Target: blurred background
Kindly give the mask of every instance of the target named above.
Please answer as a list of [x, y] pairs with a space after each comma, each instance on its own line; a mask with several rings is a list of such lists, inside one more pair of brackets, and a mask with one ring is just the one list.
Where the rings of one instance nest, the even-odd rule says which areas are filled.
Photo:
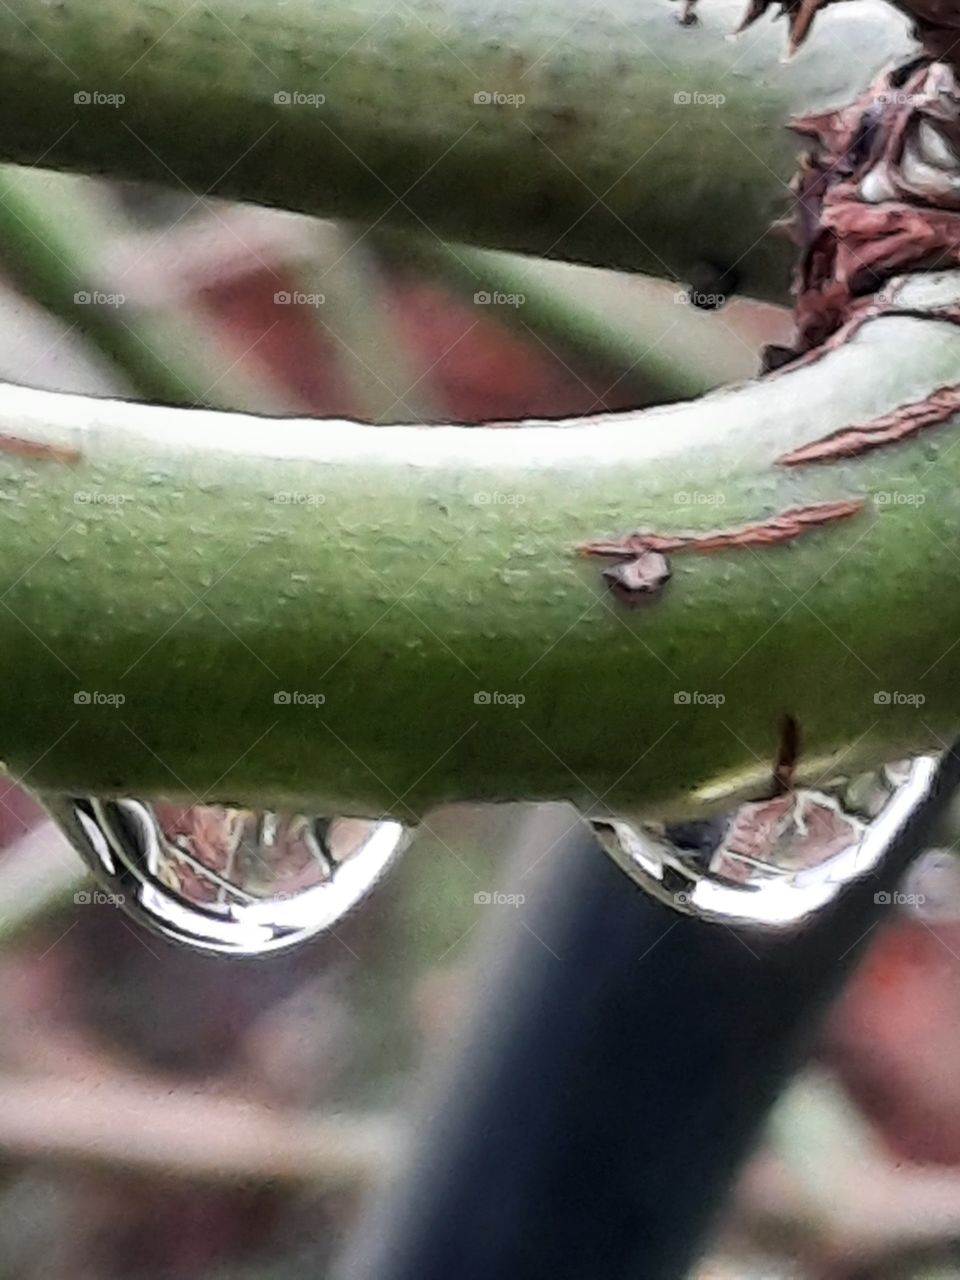
[[[394, 1164], [410, 1138], [413, 1108], [456, 1038], [469, 1006], [469, 987], [497, 933], [493, 913], [519, 909], [475, 900], [506, 884], [519, 859], [542, 858], [576, 816], [562, 806], [446, 809], [431, 815], [390, 880], [334, 933], [293, 954], [251, 963], [200, 957], [136, 930], [117, 909], [93, 900], [79, 860], [24, 788], [5, 780], [0, 797], [0, 1280], [294, 1280], [326, 1276], [369, 1190]], [[788, 313], [738, 300], [707, 315], [681, 285], [445, 245], [427, 232], [420, 238], [144, 188], [17, 169], [0, 170], [0, 378], [40, 387], [281, 414], [352, 417], [375, 423], [516, 420], [672, 402], [754, 374], [761, 346], [789, 338]], [[845, 1280], [960, 1276], [960, 911], [898, 915], [883, 929], [821, 1035], [815, 1061], [784, 1098], [738, 1187], [698, 1280]], [[952, 867], [931, 871], [952, 884]]]

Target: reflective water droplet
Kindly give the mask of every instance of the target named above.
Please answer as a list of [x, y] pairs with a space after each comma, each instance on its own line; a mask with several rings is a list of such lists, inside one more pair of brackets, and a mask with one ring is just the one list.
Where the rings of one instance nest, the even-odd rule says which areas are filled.
[[155, 806], [136, 800], [106, 800], [45, 794], [40, 798], [115, 903], [138, 922], [163, 936], [205, 952], [252, 956], [290, 948], [331, 927], [364, 898], [408, 845], [409, 833], [399, 822], [315, 817], [217, 806]]
[[[746, 803], [717, 821], [675, 824], [667, 827], [603, 817], [590, 820], [601, 844], [619, 866], [650, 895], [681, 912], [732, 927], [748, 925], [783, 931], [794, 929], [833, 902], [855, 880], [873, 881], [883, 869], [888, 881], [906, 868], [889, 866], [894, 846], [906, 847], [902, 841], [923, 805], [936, 800], [937, 760], [918, 756], [893, 773], [887, 768], [873, 776], [869, 820], [844, 804], [846, 782], [827, 792], [798, 786], [765, 800]], [[873, 900], [879, 905], [889, 905], [892, 894], [880, 891]]]

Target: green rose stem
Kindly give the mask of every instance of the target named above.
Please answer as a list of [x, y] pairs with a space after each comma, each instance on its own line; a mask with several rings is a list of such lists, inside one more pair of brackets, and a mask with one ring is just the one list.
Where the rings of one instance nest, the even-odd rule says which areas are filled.
[[25, 164], [157, 181], [198, 194], [224, 196], [375, 224], [380, 220], [460, 241], [691, 280], [709, 289], [716, 274], [732, 271], [742, 292], [783, 300], [793, 252], [768, 229], [791, 204], [787, 189], [799, 143], [784, 125], [792, 113], [848, 102], [884, 64], [910, 51], [905, 22], [882, 5], [828, 9], [818, 24], [818, 45], [785, 65], [783, 26], [764, 21], [735, 42], [727, 39], [744, 17], [744, 0], [710, 0], [697, 26], [681, 27], [676, 4], [562, 0], [410, 0], [288, 1], [258, 0], [103, 0], [94, 7], [80, 0], [9, 0], [0, 7], [0, 157]]
[[[0, 393], [0, 631], [0, 752], [14, 773], [38, 789], [284, 804], [330, 813], [418, 815], [442, 801], [568, 798], [587, 811], [696, 813], [768, 790], [786, 716], [799, 728], [800, 776], [817, 779], [941, 744], [960, 719], [959, 451], [952, 419], [857, 458], [786, 467], [777, 458], [852, 423], [866, 423], [960, 380], [960, 328], [933, 314], [960, 299], [960, 276], [919, 277], [898, 288], [895, 305], [930, 317], [887, 316], [865, 324], [847, 345], [800, 369], [678, 406], [567, 423], [469, 428], [372, 427], [150, 406], [5, 387]], [[834, 510], [839, 503], [849, 518], [805, 527], [777, 545], [665, 552], [672, 579], [633, 610], [612, 593], [602, 573], [616, 560], [581, 553], [583, 545], [652, 529], [663, 536], [744, 530], [796, 509]]]

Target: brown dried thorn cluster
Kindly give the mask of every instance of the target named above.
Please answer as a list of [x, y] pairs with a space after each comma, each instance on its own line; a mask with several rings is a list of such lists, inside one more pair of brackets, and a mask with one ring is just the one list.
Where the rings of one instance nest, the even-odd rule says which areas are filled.
[[[896, 7], [914, 22], [916, 33], [927, 54], [935, 60], [948, 62], [960, 73], [960, 7], [955, 0], [890, 0]], [[744, 28], [756, 21], [772, 7], [776, 7], [789, 19], [791, 48], [796, 49], [808, 35], [818, 12], [830, 4], [846, 2], [844, 0], [749, 0], [749, 7], [743, 23]]]

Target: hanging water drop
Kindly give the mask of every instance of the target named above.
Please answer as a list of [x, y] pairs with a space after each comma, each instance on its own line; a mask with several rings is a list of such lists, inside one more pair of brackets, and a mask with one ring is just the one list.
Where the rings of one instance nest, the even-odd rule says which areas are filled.
[[[856, 811], [846, 797], [847, 780], [821, 791], [796, 786], [766, 800], [748, 803], [718, 820], [688, 822], [667, 827], [608, 818], [591, 819], [595, 832], [608, 855], [645, 891], [674, 910], [729, 927], [754, 926], [785, 932], [799, 928], [830, 904], [854, 882], [877, 875], [891, 849], [933, 792], [938, 761], [922, 756], [897, 766], [887, 766], [871, 779], [866, 791], [858, 779]], [[877, 901], [889, 901], [890, 893], [880, 893]]]
[[105, 890], [130, 917], [155, 932], [201, 951], [251, 957], [294, 947], [333, 926], [369, 893], [405, 849], [410, 833], [398, 822], [319, 817], [214, 806], [154, 806], [134, 799], [111, 800], [45, 794], [40, 798]]

